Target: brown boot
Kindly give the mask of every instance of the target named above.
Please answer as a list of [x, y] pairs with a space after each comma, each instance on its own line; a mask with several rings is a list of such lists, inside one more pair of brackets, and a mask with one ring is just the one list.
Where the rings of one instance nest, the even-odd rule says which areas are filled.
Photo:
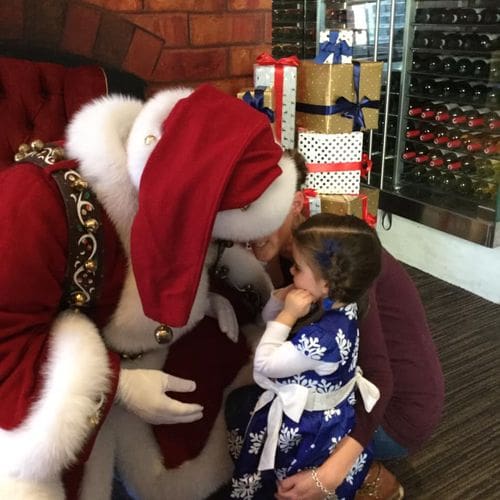
[[355, 500], [400, 500], [404, 498], [404, 492], [403, 488], [394, 475], [379, 462], [373, 462], [365, 479], [361, 487], [356, 494]]

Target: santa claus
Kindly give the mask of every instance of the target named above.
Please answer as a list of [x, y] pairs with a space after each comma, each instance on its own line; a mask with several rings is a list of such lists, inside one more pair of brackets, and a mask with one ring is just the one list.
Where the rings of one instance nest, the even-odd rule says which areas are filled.
[[[62, 159], [59, 146], [35, 144], [21, 148], [18, 163], [0, 174], [0, 255], [0, 499], [110, 498], [115, 467], [131, 493], [140, 498], [203, 499], [229, 479], [231, 470], [221, 410], [225, 393], [244, 379], [249, 350], [245, 339], [240, 337], [235, 311], [228, 298], [213, 290], [214, 277], [219, 279], [219, 292], [228, 286], [255, 295], [269, 293], [269, 281], [254, 258], [240, 246], [230, 244], [259, 238], [277, 229], [290, 208], [296, 185], [296, 170], [293, 161], [274, 140], [267, 118], [241, 101], [206, 85], [196, 89], [163, 90], [146, 103], [121, 96], [105, 97], [84, 107], [69, 125], [65, 145], [67, 159]], [[249, 278], [261, 276], [249, 289]]]

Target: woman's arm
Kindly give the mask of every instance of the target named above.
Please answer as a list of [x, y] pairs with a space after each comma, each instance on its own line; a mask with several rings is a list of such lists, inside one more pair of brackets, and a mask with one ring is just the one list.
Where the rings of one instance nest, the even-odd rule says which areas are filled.
[[[345, 436], [338, 444], [332, 453], [321, 466], [317, 468], [317, 476], [322, 485], [329, 491], [334, 491], [343, 481], [351, 469], [360, 453], [362, 452], [363, 446], [350, 436]], [[313, 478], [310, 470], [304, 470], [279, 482], [276, 497], [279, 500], [323, 500], [325, 495], [318, 487]]]

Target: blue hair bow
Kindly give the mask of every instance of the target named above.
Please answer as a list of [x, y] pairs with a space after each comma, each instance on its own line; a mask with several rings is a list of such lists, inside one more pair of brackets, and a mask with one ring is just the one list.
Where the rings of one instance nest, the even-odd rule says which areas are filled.
[[254, 95], [249, 91], [245, 92], [243, 96], [244, 101], [255, 109], [263, 113], [267, 116], [271, 123], [273, 123], [275, 119], [274, 111], [269, 108], [264, 106], [264, 89], [260, 88], [254, 88]]

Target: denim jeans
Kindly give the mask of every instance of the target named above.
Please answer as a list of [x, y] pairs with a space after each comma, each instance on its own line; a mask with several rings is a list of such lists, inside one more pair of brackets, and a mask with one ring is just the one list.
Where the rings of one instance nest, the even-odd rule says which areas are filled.
[[375, 460], [387, 460], [401, 458], [408, 456], [408, 450], [402, 446], [386, 433], [382, 426], [379, 426], [376, 430], [373, 437], [373, 448]]

